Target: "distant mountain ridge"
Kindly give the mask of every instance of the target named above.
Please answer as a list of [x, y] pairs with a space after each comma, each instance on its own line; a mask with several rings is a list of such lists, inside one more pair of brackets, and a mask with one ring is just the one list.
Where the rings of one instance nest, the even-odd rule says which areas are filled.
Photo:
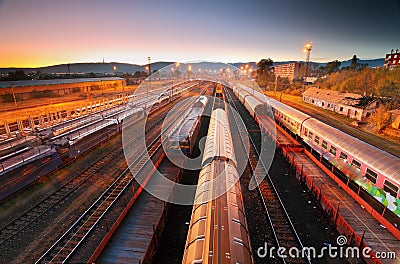
[[[62, 64], [43, 67], [31, 68], [20, 68], [18, 67], [0, 68], [0, 73], [4, 73], [13, 72], [17, 70], [23, 70], [26, 74], [33, 73], [39, 71], [43, 73], [53, 74], [58, 73], [68, 73], [69, 71], [72, 73], [98, 73], [113, 74], [115, 65], [117, 67], [116, 72], [121, 73], [121, 72], [125, 73], [126, 72], [133, 73], [137, 71], [146, 71], [145, 66], [146, 68], [147, 64], [143, 65], [131, 64], [127, 63], [111, 62], [106, 62], [104, 63], [100, 62], [98, 63], [78, 63]], [[369, 67], [376, 67], [383, 66], [384, 62], [384, 58], [379, 58], [375, 59], [360, 59], [359, 62], [362, 63], [367, 63]], [[151, 64], [151, 70], [158, 70], [167, 66], [175, 62], [156, 62]], [[234, 66], [240, 68], [241, 66], [248, 65], [254, 69], [257, 67], [255, 62], [247, 62], [243, 63], [239, 62], [237, 63], [228, 63]], [[351, 66], [351, 59], [342, 61], [341, 67]], [[289, 63], [298, 62], [299, 61], [277, 61], [273, 63], [276, 65], [285, 64]], [[315, 63], [319, 66], [325, 66], [327, 63]], [[69, 70], [67, 69], [69, 64]]]
[[[126, 72], [133, 73], [137, 71], [148, 71], [144, 68], [148, 65], [141, 65], [125, 63], [113, 62], [106, 62], [104, 63], [101, 62], [97, 63], [78, 63], [62, 64], [42, 67], [32, 68], [21, 68], [17, 67], [13, 68], [0, 68], [0, 73], [5, 73], [12, 72], [18, 70], [23, 70], [26, 74], [38, 72], [51, 74], [60, 73], [98, 73], [105, 73], [110, 74], [114, 73], [114, 66], [116, 66], [116, 72]], [[158, 70], [164, 67], [173, 63], [174, 62], [156, 62], [151, 64], [151, 70]]]

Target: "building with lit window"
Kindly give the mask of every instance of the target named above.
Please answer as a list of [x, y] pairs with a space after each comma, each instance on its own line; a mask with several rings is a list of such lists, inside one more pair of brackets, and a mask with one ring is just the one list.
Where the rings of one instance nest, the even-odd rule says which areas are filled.
[[400, 66], [400, 53], [398, 49], [396, 49], [396, 52], [393, 52], [393, 48], [390, 53], [386, 54], [385, 59], [384, 66], [390, 68], [396, 67]]
[[305, 67], [303, 63], [295, 62], [292, 63], [282, 64], [274, 66], [274, 72], [275, 76], [277, 76], [281, 78], [288, 78], [290, 82], [293, 82], [298, 80], [302, 80], [304, 73], [304, 71]]

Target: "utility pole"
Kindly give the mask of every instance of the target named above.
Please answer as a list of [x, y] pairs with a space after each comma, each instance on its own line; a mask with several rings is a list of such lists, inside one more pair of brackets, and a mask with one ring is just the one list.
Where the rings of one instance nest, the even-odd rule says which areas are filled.
[[11, 87], [14, 103], [16, 109], [17, 107], [17, 103], [16, 96], [14, 90], [12, 86], [12, 85], [11, 83]]

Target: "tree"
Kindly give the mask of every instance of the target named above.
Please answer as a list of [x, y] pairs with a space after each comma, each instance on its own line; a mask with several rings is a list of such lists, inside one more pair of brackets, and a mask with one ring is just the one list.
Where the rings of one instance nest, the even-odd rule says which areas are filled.
[[148, 76], [147, 72], [143, 71], [139, 71], [139, 70], [135, 72], [133, 76], [135, 78], [140, 78], [144, 77], [146, 78]]
[[266, 72], [269, 72], [271, 67], [272, 67], [273, 63], [273, 61], [269, 58], [267, 59], [261, 59], [257, 64], [258, 69], [257, 70], [257, 74], [262, 74]]
[[87, 77], [90, 78], [95, 78], [96, 76], [96, 74], [92, 72], [91, 72], [87, 74]]
[[388, 125], [390, 124], [390, 118], [391, 116], [386, 107], [382, 106], [378, 108], [375, 113], [372, 114], [370, 118], [370, 123], [374, 125], [377, 131], [379, 132], [383, 129]]
[[337, 60], [333, 60], [335, 61], [328, 62], [325, 68], [324, 74], [328, 74], [339, 71], [341, 64], [341, 62]]
[[351, 62], [350, 69], [352, 70], [356, 70], [358, 65], [358, 59], [356, 55], [353, 55], [352, 60], [351, 58]]
[[17, 70], [14, 72], [10, 72], [9, 71], [8, 76], [2, 78], [2, 80], [7, 81], [25, 80], [27, 80], [31, 79], [28, 75], [27, 76], [23, 70]]
[[260, 60], [257, 64], [257, 68], [258, 66], [256, 73], [257, 73], [256, 80], [259, 86], [262, 87], [267, 87], [268, 85], [268, 81], [271, 81], [273, 78], [271, 73], [271, 69], [273, 64], [273, 62], [269, 57], [268, 59], [264, 59]]

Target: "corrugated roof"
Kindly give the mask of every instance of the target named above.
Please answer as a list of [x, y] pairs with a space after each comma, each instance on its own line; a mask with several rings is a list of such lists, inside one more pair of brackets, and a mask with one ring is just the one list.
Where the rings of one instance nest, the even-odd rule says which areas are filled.
[[306, 96], [314, 98], [323, 100], [329, 102], [346, 105], [358, 107], [365, 107], [375, 99], [371, 97], [368, 97], [353, 93], [344, 93], [339, 91], [324, 89], [312, 88], [310, 88], [304, 92], [302, 96]]
[[74, 83], [89, 82], [109, 81], [118, 80], [124, 80], [123, 78], [115, 77], [104, 77], [102, 78], [83, 78], [63, 79], [41, 80], [33, 80], [11, 81], [0, 81], [0, 88], [18, 87], [33, 86], [51, 85], [64, 84]]

